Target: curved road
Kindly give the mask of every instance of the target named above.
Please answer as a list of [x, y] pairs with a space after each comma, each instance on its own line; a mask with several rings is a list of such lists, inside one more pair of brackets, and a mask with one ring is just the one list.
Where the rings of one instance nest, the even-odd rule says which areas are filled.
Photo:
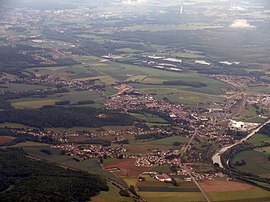
[[222, 168], [224, 168], [222, 163], [221, 160], [221, 155], [229, 149], [235, 146], [244, 142], [257, 133], [261, 128], [270, 123], [270, 118], [269, 120], [265, 122], [265, 123], [261, 125], [257, 128], [253, 130], [245, 137], [239, 141], [233, 144], [222, 148], [220, 151], [213, 155], [212, 160], [214, 165], [216, 163]]

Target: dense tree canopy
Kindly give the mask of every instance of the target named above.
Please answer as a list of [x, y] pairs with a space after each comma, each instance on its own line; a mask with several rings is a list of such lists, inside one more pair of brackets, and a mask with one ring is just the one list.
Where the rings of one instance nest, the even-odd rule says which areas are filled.
[[33, 160], [25, 157], [22, 150], [6, 150], [2, 149], [0, 152], [0, 201], [3, 202], [20, 201], [24, 202], [40, 201], [38, 202], [53, 201], [57, 202], [59, 201], [63, 202], [70, 201], [88, 201], [90, 197], [97, 195], [101, 191], [105, 191], [109, 189], [105, 181], [98, 176], [79, 171], [75, 171], [62, 168], [56, 165], [42, 161]]
[[62, 127], [68, 128], [75, 127], [100, 127], [108, 125], [129, 125], [133, 123], [133, 119], [131, 116], [110, 111], [102, 111], [90, 108], [77, 108], [49, 107], [51, 108], [31, 109], [13, 109], [2, 111], [0, 113], [0, 122], [11, 122], [18, 123], [30, 126], [39, 128]]

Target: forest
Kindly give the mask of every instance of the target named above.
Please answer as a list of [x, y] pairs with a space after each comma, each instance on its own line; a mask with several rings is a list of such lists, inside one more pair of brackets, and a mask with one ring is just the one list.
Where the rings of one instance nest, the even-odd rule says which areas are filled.
[[91, 108], [57, 107], [48, 107], [50, 108], [32, 109], [11, 109], [0, 112], [0, 123], [8, 122], [24, 124], [25, 125], [38, 128], [65, 127], [63, 128], [80, 127], [99, 127], [111, 125], [132, 125], [135, 119], [130, 116], [130, 115], [118, 113], [113, 111], [99, 110]]
[[77, 202], [88, 201], [90, 197], [97, 195], [101, 191], [108, 191], [108, 187], [105, 181], [98, 176], [79, 171], [65, 169], [53, 164], [42, 161], [33, 160], [25, 156], [22, 150], [16, 149], [6, 149], [8, 150], [0, 149], [0, 202], [10, 202], [15, 201], [28, 202], [37, 201], [42, 202], [59, 201], [63, 202], [72, 201]]

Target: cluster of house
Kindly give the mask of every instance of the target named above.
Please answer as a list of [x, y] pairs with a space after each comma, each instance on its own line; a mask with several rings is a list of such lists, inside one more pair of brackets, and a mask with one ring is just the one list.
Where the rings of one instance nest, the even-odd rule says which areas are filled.
[[180, 105], [174, 104], [164, 100], [158, 100], [152, 97], [153, 96], [143, 95], [123, 95], [125, 94], [120, 95], [118, 94], [117, 96], [113, 96], [109, 98], [105, 104], [105, 106], [109, 109], [115, 109], [120, 110], [124, 112], [129, 112], [133, 110], [145, 109], [154, 110], [160, 112], [166, 113], [167, 114], [172, 118], [185, 118], [188, 114], [186, 110], [185, 111], [182, 105]]
[[247, 101], [249, 104], [258, 105], [262, 105], [264, 108], [269, 109], [270, 107], [270, 95], [265, 94], [265, 95], [263, 94], [261, 95], [256, 95], [248, 96]]
[[20, 83], [38, 85], [44, 85], [52, 87], [61, 87], [72, 88], [78, 90], [86, 90], [90, 91], [95, 90], [104, 90], [105, 86], [106, 85], [97, 83], [93, 80], [87, 80], [83, 81], [77, 80], [65, 80], [59, 79], [59, 78], [52, 75], [39, 75], [41, 76], [29, 77], [22, 77], [18, 76], [10, 78], [7, 77], [0, 79], [5, 82], [16, 83]]
[[19, 136], [31, 136], [39, 138], [41, 142], [44, 141], [51, 139], [49, 140], [53, 141], [55, 139], [56, 135], [54, 132], [47, 130], [49, 131], [44, 131], [36, 129], [28, 128], [19, 128], [17, 129], [11, 129], [12, 132]]
[[[192, 181], [192, 179], [185, 169], [181, 169], [181, 167], [177, 172], [167, 173], [162, 173], [154, 171], [147, 171], [143, 173], [139, 176], [139, 181], [143, 181], [144, 177], [145, 176], [149, 176], [161, 182], [172, 182], [173, 178], [176, 179], [178, 178], [179, 179], [182, 181]], [[226, 175], [221, 172], [207, 173], [197, 173], [192, 170], [192, 166], [191, 168], [190, 166], [192, 178], [193, 176], [196, 181], [210, 180], [214, 180], [214, 179], [227, 177]]]
[[196, 172], [191, 168], [193, 167], [190, 167], [191, 173], [191, 174], [197, 182], [198, 181], [202, 181], [207, 179], [208, 180], [213, 180], [217, 178], [223, 178], [228, 176], [226, 175], [225, 174], [221, 172], [207, 173], [200, 173]]
[[[233, 99], [228, 101], [226, 104], [216, 104], [220, 108], [204, 109], [188, 108], [183, 106], [171, 103], [165, 100], [157, 100], [150, 96], [144, 95], [122, 94], [118, 94], [118, 95], [110, 97], [105, 104], [108, 109], [116, 109], [120, 110], [124, 113], [128, 113], [133, 110], [147, 109], [155, 111], [164, 113], [171, 117], [174, 121], [179, 127], [179, 131], [190, 137], [195, 131], [195, 127], [197, 130], [197, 135], [203, 137], [207, 137], [209, 140], [209, 142], [215, 142], [216, 140], [222, 145], [230, 144], [235, 141], [235, 137], [221, 132], [224, 127], [220, 123], [225, 120], [226, 120], [231, 108], [232, 108], [238, 104], [238, 101]], [[138, 159], [137, 165], [149, 167], [154, 163], [164, 163], [162, 158], [153, 157], [153, 153], [149, 153], [149, 157], [143, 157]], [[190, 146], [188, 149], [190, 155], [189, 155], [188, 159], [192, 161], [192, 159], [195, 161], [202, 161], [205, 155], [200, 151], [193, 151]]]
[[141, 156], [137, 157], [135, 164], [136, 166], [141, 167], [150, 167], [163, 165], [167, 164], [173, 166], [173, 165], [178, 166], [180, 165], [179, 160], [180, 155], [180, 151], [178, 150], [165, 150], [159, 151], [161, 150], [156, 150]]
[[60, 149], [63, 151], [68, 155], [79, 157], [79, 160], [82, 161], [87, 159], [96, 158], [118, 158], [119, 156], [120, 155], [127, 151], [124, 147], [103, 147], [99, 145], [94, 145], [86, 144], [88, 145], [69, 144], [57, 144], [59, 145], [54, 145], [51, 147]]
[[237, 88], [240, 87], [258, 86], [259, 85], [266, 85], [268, 84], [259, 81], [254, 77], [249, 76], [245, 76], [227, 75], [212, 75], [212, 77], [219, 80], [229, 84]]

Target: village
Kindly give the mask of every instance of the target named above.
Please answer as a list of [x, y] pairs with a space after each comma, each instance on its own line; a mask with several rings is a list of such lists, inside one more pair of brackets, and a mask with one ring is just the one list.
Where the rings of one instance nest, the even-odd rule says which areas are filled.
[[74, 89], [80, 91], [95, 91], [93, 90], [102, 91], [106, 88], [104, 84], [96, 83], [96, 80], [88, 80], [84, 81], [76, 80], [64, 80], [59, 78], [52, 75], [43, 75], [37, 76], [33, 75], [30, 77], [22, 76], [8, 77], [4, 74], [0, 76], [0, 82], [4, 82], [20, 84], [21, 84], [44, 85], [53, 88], [69, 88]]

